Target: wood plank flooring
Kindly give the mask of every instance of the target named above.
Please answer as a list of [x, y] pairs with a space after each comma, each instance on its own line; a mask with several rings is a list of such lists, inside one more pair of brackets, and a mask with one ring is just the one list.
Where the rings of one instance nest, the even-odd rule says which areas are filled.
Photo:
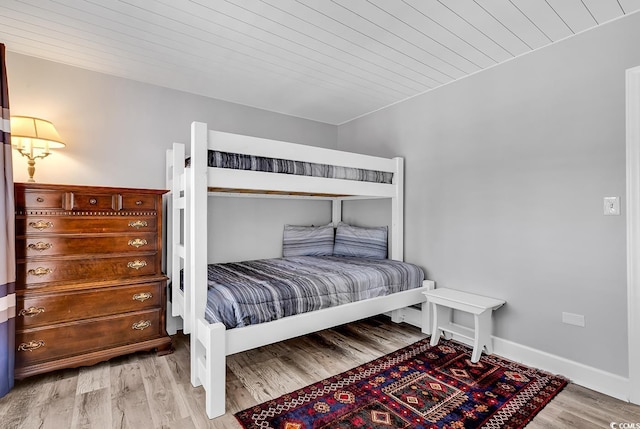
[[[189, 375], [189, 337], [179, 334], [174, 337], [175, 353], [159, 357], [152, 353], [138, 353], [118, 358], [90, 367], [57, 371], [17, 381], [14, 389], [0, 401], [0, 428], [50, 429], [72, 428], [155, 429], [240, 428], [233, 413], [359, 365], [410, 344], [424, 337], [417, 328], [404, 324], [394, 324], [384, 317], [378, 317], [229, 356], [227, 372], [227, 414], [214, 420], [207, 419], [204, 407], [204, 389], [191, 387]], [[609, 428], [611, 422], [640, 423], [640, 407], [617, 400], [571, 383], [528, 425], [526, 429], [557, 428]]]

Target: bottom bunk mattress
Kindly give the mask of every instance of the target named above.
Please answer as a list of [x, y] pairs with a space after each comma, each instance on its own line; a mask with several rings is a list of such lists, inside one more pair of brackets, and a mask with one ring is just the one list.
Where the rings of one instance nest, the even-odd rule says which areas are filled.
[[258, 260], [230, 263], [212, 264], [208, 265], [208, 289], [205, 319], [210, 323], [222, 322], [227, 328], [241, 327], [275, 320], [284, 317], [394, 293], [420, 287], [424, 279], [424, 271], [416, 265], [387, 259], [367, 259], [351, 257], [319, 256], [301, 256], [294, 257]]

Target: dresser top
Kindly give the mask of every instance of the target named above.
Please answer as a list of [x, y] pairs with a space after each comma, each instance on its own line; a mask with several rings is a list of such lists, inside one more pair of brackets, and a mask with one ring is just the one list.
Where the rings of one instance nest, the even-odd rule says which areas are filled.
[[34, 182], [26, 183], [18, 182], [14, 184], [17, 191], [25, 189], [34, 190], [59, 190], [81, 192], [85, 191], [94, 192], [117, 193], [127, 193], [131, 192], [153, 194], [158, 194], [160, 195], [168, 192], [167, 190], [117, 187], [90, 186], [84, 185], [71, 185], [55, 184], [33, 183]]

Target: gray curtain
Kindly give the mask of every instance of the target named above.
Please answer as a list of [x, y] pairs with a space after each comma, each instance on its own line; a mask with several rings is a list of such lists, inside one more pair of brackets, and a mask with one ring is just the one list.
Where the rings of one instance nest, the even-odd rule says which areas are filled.
[[0, 143], [2, 143], [2, 150], [0, 154], [0, 168], [3, 172], [0, 176], [0, 305], [0, 397], [4, 396], [13, 387], [14, 381], [15, 335], [15, 251], [14, 192], [12, 168], [12, 152], [10, 134], [10, 122], [7, 77], [5, 62], [5, 45], [0, 43]]

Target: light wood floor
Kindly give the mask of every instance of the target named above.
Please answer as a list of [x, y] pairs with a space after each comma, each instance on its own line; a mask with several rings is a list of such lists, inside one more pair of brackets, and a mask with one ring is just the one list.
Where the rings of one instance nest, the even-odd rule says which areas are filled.
[[[191, 387], [189, 379], [189, 337], [180, 334], [174, 337], [175, 354], [158, 357], [153, 353], [137, 353], [90, 367], [58, 371], [17, 381], [14, 389], [0, 401], [0, 428], [49, 428], [53, 429], [76, 428], [131, 428], [135, 429], [168, 428], [240, 428], [232, 413], [359, 365], [410, 344], [424, 337], [418, 329], [405, 324], [393, 324], [387, 318], [379, 317], [233, 355], [228, 358], [227, 383], [227, 415], [208, 421], [204, 409], [204, 389]], [[640, 423], [640, 406], [625, 403], [571, 383], [528, 425], [526, 429], [555, 428], [609, 428], [611, 422]]]

